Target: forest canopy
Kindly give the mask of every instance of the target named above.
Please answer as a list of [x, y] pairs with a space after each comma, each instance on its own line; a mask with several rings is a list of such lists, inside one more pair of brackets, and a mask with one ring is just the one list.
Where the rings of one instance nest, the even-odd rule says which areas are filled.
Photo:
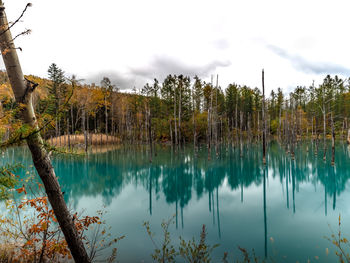
[[[102, 133], [117, 137], [122, 141], [147, 142], [151, 137], [153, 141], [181, 144], [188, 142], [203, 142], [207, 140], [209, 125], [211, 138], [216, 136], [220, 140], [232, 140], [239, 135], [245, 138], [260, 138], [262, 126], [262, 93], [259, 89], [233, 83], [224, 88], [212, 82], [208, 83], [195, 76], [192, 80], [190, 76], [178, 75], [168, 75], [161, 83], [156, 79], [151, 83], [146, 83], [142, 89], [135, 89], [130, 93], [123, 93], [105, 76], [99, 85], [91, 84], [81, 84], [75, 77], [67, 78], [62, 70], [55, 63], [48, 68], [49, 79], [28, 75], [28, 79], [39, 84], [33, 98], [33, 105], [39, 116], [40, 125], [45, 125], [43, 129], [45, 139], [69, 134]], [[272, 91], [266, 99], [266, 112], [267, 134], [280, 137], [286, 133], [291, 122], [295, 128], [296, 136], [316, 135], [323, 133], [325, 116], [326, 134], [331, 134], [331, 123], [333, 119], [336, 133], [343, 136], [347, 131], [350, 106], [349, 80], [327, 75], [320, 86], [298, 86], [289, 94], [284, 94], [281, 88]], [[16, 119], [9, 112], [15, 107], [15, 101], [5, 72], [0, 72], [1, 128], [2, 139], [8, 138]]]

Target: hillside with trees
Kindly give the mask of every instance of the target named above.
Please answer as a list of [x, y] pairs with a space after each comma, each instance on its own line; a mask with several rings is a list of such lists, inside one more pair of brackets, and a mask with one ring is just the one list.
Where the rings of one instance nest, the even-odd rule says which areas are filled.
[[[62, 70], [54, 63], [48, 69], [49, 80], [33, 76], [27, 76], [32, 81], [38, 84], [38, 88], [33, 97], [34, 108], [40, 117], [39, 121], [46, 139], [63, 136], [69, 137], [76, 134], [84, 134], [86, 144], [90, 145], [92, 134], [106, 134], [102, 143], [108, 142], [108, 137], [117, 137], [119, 142], [143, 143], [166, 142], [176, 145], [208, 143], [215, 145], [223, 142], [231, 143], [243, 140], [256, 141], [261, 138], [263, 122], [262, 111], [262, 93], [259, 89], [233, 83], [224, 88], [217, 83], [203, 81], [197, 76], [169, 75], [161, 83], [155, 78], [152, 84], [146, 83], [142, 89], [133, 88], [131, 92], [123, 92], [106, 77], [102, 79], [100, 84], [82, 84], [75, 77], [67, 78]], [[349, 81], [327, 75], [322, 84], [317, 87], [313, 84], [308, 87], [298, 86], [289, 94], [284, 94], [281, 88], [272, 91], [266, 99], [266, 116], [267, 137], [287, 141], [297, 140], [308, 137], [319, 140], [335, 133], [343, 140], [347, 134], [350, 102]], [[17, 121], [10, 113], [16, 103], [5, 72], [1, 72], [0, 77], [1, 91], [0, 95], [2, 115], [8, 118], [2, 118], [1, 134], [3, 139], [7, 139], [11, 134], [12, 124]], [[69, 144], [67, 139], [65, 145]]]

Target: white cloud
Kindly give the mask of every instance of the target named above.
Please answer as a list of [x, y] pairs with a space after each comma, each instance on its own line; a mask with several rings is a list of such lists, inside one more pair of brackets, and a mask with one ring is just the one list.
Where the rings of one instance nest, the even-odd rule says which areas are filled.
[[[20, 56], [24, 72], [46, 77], [47, 67], [54, 61], [66, 72], [85, 79], [91, 79], [103, 72], [115, 72], [119, 76], [125, 76], [129, 83], [142, 84], [143, 79], [133, 79], [129, 69], [149, 68], [154, 70], [154, 77], [165, 75], [164, 68], [155, 68], [154, 57], [172, 58], [173, 64], [166, 68], [172, 69], [172, 65], [184, 65], [188, 68], [202, 70], [219, 61], [231, 62], [227, 67], [213, 67], [205, 75], [219, 74], [221, 86], [225, 87], [230, 82], [248, 85], [252, 87], [261, 87], [261, 69], [265, 67], [267, 91], [280, 87], [287, 91], [288, 87], [299, 85], [310, 85], [313, 80], [322, 81], [325, 72], [312, 72], [299, 67], [269, 49], [267, 45], [274, 46], [303, 61], [322, 62], [322, 68], [335, 65], [340, 68], [350, 68], [350, 54], [348, 50], [350, 39], [347, 33], [349, 2], [340, 0], [331, 1], [313, 0], [305, 1], [297, 0], [291, 1], [269, 0], [265, 1], [253, 0], [240, 1], [228, 0], [211, 1], [207, 0], [179, 0], [175, 2], [167, 0], [132, 0], [124, 1], [102, 0], [98, 1], [84, 0], [33, 0], [33, 7], [26, 13], [22, 23], [16, 27], [14, 34], [28, 28], [33, 30], [32, 35], [19, 39], [16, 44], [24, 49]], [[5, 2], [9, 19], [13, 21], [21, 12], [27, 1], [17, 0]], [[333, 66], [333, 74], [338, 72]]]

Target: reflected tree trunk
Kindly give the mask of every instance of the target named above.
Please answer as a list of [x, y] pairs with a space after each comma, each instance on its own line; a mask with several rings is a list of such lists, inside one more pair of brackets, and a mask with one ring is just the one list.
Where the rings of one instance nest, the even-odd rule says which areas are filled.
[[151, 167], [149, 167], [149, 210], [151, 216], [152, 214], [152, 178]]
[[267, 167], [265, 165], [263, 168], [263, 201], [264, 219], [264, 245], [265, 259], [266, 259], [268, 255], [267, 250], [267, 221], [266, 204], [266, 171]]
[[289, 209], [289, 177], [290, 169], [288, 169], [286, 158], [285, 159], [285, 163], [284, 161], [286, 168], [284, 169], [288, 170], [286, 172], [286, 193], [287, 205], [287, 209]]
[[325, 198], [324, 202], [325, 204], [324, 203], [325, 207], [325, 216], [327, 216], [327, 192], [326, 185], [324, 185], [325, 194]]
[[292, 163], [291, 167], [292, 181], [292, 191], [293, 207], [293, 213], [295, 214], [296, 209], [295, 208], [295, 180], [294, 165], [294, 161], [291, 161], [291, 165]]
[[217, 209], [217, 215], [218, 229], [218, 233], [220, 239], [221, 237], [221, 229], [220, 220], [219, 205], [219, 200], [218, 189], [218, 185], [216, 189], [216, 193]]
[[215, 226], [215, 203], [214, 194], [214, 190], [213, 188], [212, 195], [212, 201], [213, 207], [212, 205], [213, 209], [212, 213], [213, 217], [213, 226]]
[[331, 168], [330, 166], [330, 168], [332, 172], [333, 183], [334, 187], [333, 196], [333, 210], [335, 210], [336, 206], [336, 197], [337, 183], [337, 179], [335, 173], [335, 169], [333, 165]]

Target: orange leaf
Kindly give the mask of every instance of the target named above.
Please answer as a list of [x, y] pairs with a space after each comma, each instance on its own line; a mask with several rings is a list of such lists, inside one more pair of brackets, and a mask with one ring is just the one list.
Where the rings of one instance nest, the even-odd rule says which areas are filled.
[[25, 186], [23, 185], [24, 186], [15, 190], [19, 193], [25, 192], [23, 193], [27, 194], [27, 193], [25, 189]]

